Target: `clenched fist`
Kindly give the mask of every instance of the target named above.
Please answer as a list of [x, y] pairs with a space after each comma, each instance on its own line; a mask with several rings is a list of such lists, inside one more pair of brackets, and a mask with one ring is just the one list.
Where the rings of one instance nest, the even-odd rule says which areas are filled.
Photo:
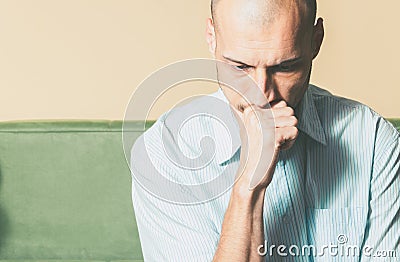
[[277, 162], [280, 150], [289, 149], [294, 143], [298, 135], [298, 130], [296, 126], [298, 122], [293, 109], [288, 107], [285, 101], [281, 101], [270, 108], [264, 109], [254, 105], [248, 105], [240, 116], [240, 136], [242, 142], [239, 173], [238, 183], [243, 183], [247, 184], [250, 190], [255, 190], [267, 187], [271, 181]]

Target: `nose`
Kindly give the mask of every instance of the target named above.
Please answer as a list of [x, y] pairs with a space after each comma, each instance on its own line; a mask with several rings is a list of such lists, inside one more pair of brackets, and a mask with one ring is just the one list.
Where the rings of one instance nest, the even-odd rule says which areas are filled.
[[255, 69], [255, 74], [254, 79], [262, 93], [265, 94], [268, 90], [268, 86], [269, 78], [267, 70], [260, 68], [256, 70]]
[[275, 99], [274, 89], [273, 85], [273, 81], [271, 76], [269, 72], [264, 68], [260, 68], [256, 70], [255, 69], [255, 74], [253, 77], [259, 89], [257, 96], [257, 100], [256, 104], [260, 106], [263, 106], [269, 102], [270, 102]]

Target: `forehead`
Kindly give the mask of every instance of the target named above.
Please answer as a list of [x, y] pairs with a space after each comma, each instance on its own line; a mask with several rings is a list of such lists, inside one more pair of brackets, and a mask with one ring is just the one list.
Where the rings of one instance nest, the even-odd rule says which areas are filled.
[[267, 48], [270, 47], [283, 47], [289, 44], [296, 44], [304, 33], [304, 10], [298, 5], [292, 4], [297, 1], [288, 1], [288, 3], [279, 5], [265, 4], [265, 1], [250, 0], [221, 1], [218, 11], [217, 22], [217, 35], [225, 42], [232, 44], [241, 44], [254, 45], [256, 49], [258, 45], [262, 45]]

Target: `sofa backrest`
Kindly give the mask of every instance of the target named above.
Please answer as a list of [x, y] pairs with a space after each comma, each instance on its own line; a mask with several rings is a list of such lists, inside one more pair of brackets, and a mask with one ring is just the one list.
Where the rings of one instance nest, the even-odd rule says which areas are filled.
[[[27, 259], [31, 260], [42, 259], [120, 261], [139, 261], [143, 259], [131, 199], [131, 176], [123, 151], [121, 133], [121, 122], [99, 121], [46, 121], [44, 122], [0, 122], [0, 259]], [[131, 135], [135, 140], [142, 132], [131, 131]]]
[[397, 119], [388, 119], [397, 129], [400, 133], [400, 118], [395, 118]]
[[[0, 261], [5, 259], [26, 260], [45, 260], [124, 261], [142, 261], [142, 254], [131, 199], [131, 175], [123, 152], [121, 128], [123, 124], [119, 121], [35, 121], [31, 122], [0, 122]], [[143, 131], [143, 122], [138, 122], [136, 130], [129, 130], [133, 142]], [[400, 118], [392, 121], [400, 130]]]

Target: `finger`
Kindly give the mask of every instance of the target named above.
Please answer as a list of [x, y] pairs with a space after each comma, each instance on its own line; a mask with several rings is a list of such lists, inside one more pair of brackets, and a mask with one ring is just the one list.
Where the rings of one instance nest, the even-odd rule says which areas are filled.
[[287, 149], [288, 147], [293, 145], [298, 136], [298, 130], [296, 127], [290, 126], [291, 127], [276, 128], [275, 137], [276, 145], [279, 149], [283, 149], [283, 148]]
[[297, 126], [298, 122], [297, 118], [295, 116], [291, 116], [289, 117], [281, 117], [275, 118], [275, 126], [278, 128], [280, 128], [292, 126]]
[[280, 101], [271, 107], [272, 108], [280, 108], [288, 106], [287, 105], [287, 103], [283, 100]]
[[252, 108], [254, 109], [249, 108], [247, 109], [246, 109], [244, 114], [246, 119], [251, 121], [249, 121], [249, 123], [258, 124], [265, 128], [272, 127], [270, 128], [275, 128], [275, 119], [270, 109]]
[[294, 110], [290, 107], [285, 107], [281, 108], [276, 108], [272, 109], [272, 110], [274, 117], [274, 118], [285, 117], [294, 116]]
[[282, 145], [281, 144], [280, 150], [287, 150], [291, 148], [294, 144], [296, 140], [290, 140], [292, 141], [288, 141]]

